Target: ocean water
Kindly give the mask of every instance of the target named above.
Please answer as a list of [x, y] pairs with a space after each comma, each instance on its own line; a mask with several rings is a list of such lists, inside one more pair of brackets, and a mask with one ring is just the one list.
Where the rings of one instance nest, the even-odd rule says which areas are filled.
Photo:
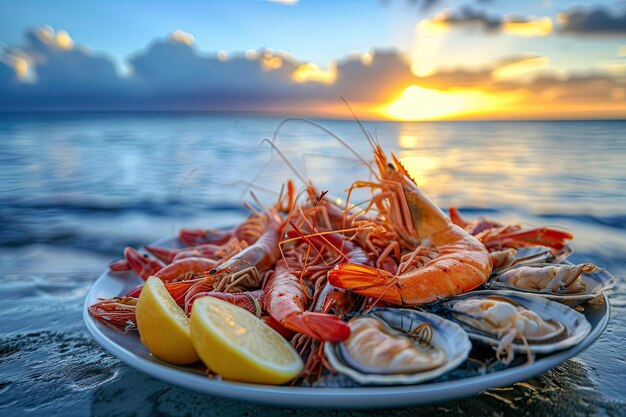
[[[270, 205], [284, 180], [296, 176], [262, 139], [273, 137], [282, 121], [275, 142], [301, 176], [310, 179], [337, 198], [344, 198], [346, 189], [354, 180], [371, 178], [366, 168], [350, 151], [318, 127], [302, 121], [224, 114], [74, 114], [58, 113], [0, 115], [0, 258], [5, 272], [70, 272], [102, 269], [128, 245], [137, 246], [174, 234], [181, 227], [231, 225], [247, 214], [241, 202], [252, 199], [244, 193], [251, 187], [261, 201]], [[397, 154], [425, 192], [440, 207], [458, 206], [469, 219], [483, 214], [505, 222], [558, 225], [574, 233], [575, 260], [593, 261], [620, 275], [626, 268], [626, 121], [577, 121], [573, 122], [437, 122], [419, 123], [365, 122], [364, 127], [384, 148]], [[371, 147], [356, 121], [318, 120], [314, 121], [345, 140], [365, 159], [371, 160]]]
[[[205, 415], [217, 407], [229, 416], [259, 411], [253, 406], [196, 394], [149, 378], [112, 358], [92, 341], [81, 322], [82, 300], [92, 282], [127, 245], [137, 247], [175, 234], [180, 227], [215, 227], [232, 225], [247, 215], [243, 201], [253, 202], [250, 189], [262, 204], [271, 204], [285, 179], [300, 176], [311, 180], [334, 197], [345, 200], [345, 190], [353, 181], [370, 179], [367, 167], [353, 154], [371, 160], [371, 147], [359, 125], [353, 121], [313, 120], [351, 145], [353, 152], [311, 122], [229, 114], [90, 113], [86, 114], [4, 114], [0, 116], [0, 288], [0, 307], [0, 411], [15, 414], [104, 415], [116, 410], [135, 415]], [[394, 415], [471, 414], [479, 408], [484, 415], [623, 415], [626, 411], [624, 345], [626, 331], [626, 121], [575, 121], [571, 122], [436, 122], [420, 123], [364, 122], [364, 129], [386, 150], [396, 153], [424, 191], [440, 207], [457, 206], [468, 219], [483, 215], [503, 222], [561, 226], [574, 234], [572, 262], [592, 262], [609, 270], [619, 283], [610, 293], [613, 314], [606, 333], [584, 353], [537, 378], [446, 405], [390, 413]], [[264, 141], [271, 137], [293, 169]], [[273, 416], [276, 410], [267, 408], [260, 411]], [[356, 193], [353, 203], [367, 198]], [[293, 415], [293, 409], [278, 413]], [[323, 411], [300, 414], [322, 415]]]

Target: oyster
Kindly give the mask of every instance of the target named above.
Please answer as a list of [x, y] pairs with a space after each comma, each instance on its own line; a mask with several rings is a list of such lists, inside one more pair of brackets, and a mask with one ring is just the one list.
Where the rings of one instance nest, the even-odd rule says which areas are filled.
[[495, 275], [487, 286], [491, 289], [506, 289], [529, 293], [574, 306], [594, 298], [615, 285], [615, 278], [604, 269], [588, 263], [576, 265], [568, 264], [538, 264], [530, 266], [520, 266]]
[[566, 245], [562, 248], [557, 250], [542, 246], [530, 246], [517, 249], [510, 248], [490, 253], [493, 263], [493, 274], [501, 273], [515, 267], [526, 265], [531, 265], [545, 263], [557, 264], [562, 262], [573, 253], [573, 249], [570, 245]]
[[448, 314], [467, 331], [471, 339], [495, 346], [497, 358], [506, 364], [511, 362], [515, 352], [525, 352], [531, 357], [532, 353], [546, 354], [576, 345], [590, 333], [591, 326], [583, 315], [564, 305], [542, 298], [510, 291], [478, 291], [459, 296], [444, 302], [448, 309]]
[[350, 337], [343, 342], [336, 344], [326, 343], [324, 351], [331, 365], [339, 372], [348, 376], [360, 384], [390, 385], [395, 384], [412, 384], [432, 379], [454, 369], [466, 360], [472, 347], [467, 334], [459, 325], [433, 314], [406, 309], [376, 308], [369, 313], [353, 318], [349, 323], [352, 332]]

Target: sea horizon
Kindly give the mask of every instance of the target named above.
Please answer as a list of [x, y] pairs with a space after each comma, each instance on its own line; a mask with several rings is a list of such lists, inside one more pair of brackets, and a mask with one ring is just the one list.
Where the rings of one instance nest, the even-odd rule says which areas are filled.
[[[221, 116], [230, 115], [245, 117], [280, 118], [300, 118], [316, 120], [339, 121], [357, 121], [346, 109], [347, 115], [324, 116], [301, 114], [285, 114], [281, 112], [273, 112], [246, 110], [183, 110], [169, 109], [165, 110], [155, 109], [134, 109], [130, 110], [98, 109], [82, 109], [26, 109], [0, 110], [0, 117], [19, 115], [72, 115], [88, 115], [107, 114], [119, 116], [128, 115], [142, 115], [161, 114], [182, 115], [189, 114]], [[476, 117], [477, 118], [459, 118], [423, 120], [395, 120], [384, 118], [361, 117], [357, 115], [358, 120], [370, 122], [407, 123], [468, 122], [589, 122], [593, 121], [602, 122], [615, 122], [626, 121], [626, 116], [613, 118], [583, 118], [576, 116], [569, 118], [497, 118], [493, 119]]]

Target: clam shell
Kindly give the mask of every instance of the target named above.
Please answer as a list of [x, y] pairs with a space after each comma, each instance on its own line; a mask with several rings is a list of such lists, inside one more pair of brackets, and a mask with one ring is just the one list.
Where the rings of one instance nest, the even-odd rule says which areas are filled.
[[431, 344], [445, 351], [448, 361], [442, 366], [428, 371], [411, 374], [374, 374], [362, 372], [349, 366], [342, 357], [343, 349], [339, 349], [340, 344], [326, 342], [324, 352], [330, 364], [340, 373], [346, 375], [362, 385], [395, 385], [414, 384], [434, 379], [456, 368], [466, 360], [472, 347], [468, 335], [458, 324], [434, 314], [414, 310], [390, 308], [376, 308], [366, 315], [381, 320], [392, 329], [404, 333], [408, 333], [415, 329], [418, 325], [424, 322], [430, 323], [434, 330]]
[[[508, 283], [498, 281], [498, 279], [504, 271], [500, 272], [492, 277], [486, 287], [492, 290], [508, 290], [538, 296], [546, 299], [556, 301], [571, 306], [576, 306], [597, 297], [614, 286], [616, 281], [614, 277], [604, 268], [596, 267], [596, 270], [589, 274], [582, 274], [581, 278], [585, 284], [585, 291], [578, 293], [565, 293], [561, 294], [550, 292], [543, 292], [524, 289], [516, 287]], [[540, 263], [531, 265], [537, 267], [552, 266], [555, 264], [549, 263]], [[520, 264], [515, 267], [520, 267]]]
[[[544, 298], [518, 292], [501, 290], [486, 290], [467, 293], [444, 301], [442, 305], [452, 308], [454, 304], [462, 300], [495, 296], [509, 299], [536, 313], [544, 320], [555, 320], [565, 326], [567, 333], [565, 338], [556, 342], [543, 344], [530, 344], [528, 348], [532, 353], [547, 354], [574, 346], [581, 342], [591, 332], [591, 325], [582, 314], [563, 304]], [[465, 323], [455, 320], [450, 312], [451, 319], [457, 321], [466, 331], [471, 339], [491, 345], [498, 345], [500, 340], [483, 332], [478, 331]], [[512, 343], [513, 351], [527, 353], [527, 348], [523, 343]]]

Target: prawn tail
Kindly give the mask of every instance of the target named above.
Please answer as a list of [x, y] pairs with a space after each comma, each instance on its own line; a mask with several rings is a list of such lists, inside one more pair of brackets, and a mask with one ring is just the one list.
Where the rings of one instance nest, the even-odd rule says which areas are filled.
[[125, 259], [119, 259], [112, 261], [109, 265], [109, 269], [112, 271], [125, 271], [130, 270], [132, 269], [127, 260]]
[[369, 295], [358, 290], [363, 290], [379, 288], [382, 293], [386, 287], [397, 282], [397, 278], [392, 274], [386, 271], [369, 266], [360, 264], [345, 263], [337, 266], [328, 273], [328, 282], [333, 286], [357, 292], [363, 295]]
[[318, 313], [305, 311], [295, 313], [286, 318], [282, 323], [287, 328], [306, 335], [318, 340], [335, 343], [340, 342], [346, 339], [350, 336], [350, 327], [338, 317], [330, 314]]

